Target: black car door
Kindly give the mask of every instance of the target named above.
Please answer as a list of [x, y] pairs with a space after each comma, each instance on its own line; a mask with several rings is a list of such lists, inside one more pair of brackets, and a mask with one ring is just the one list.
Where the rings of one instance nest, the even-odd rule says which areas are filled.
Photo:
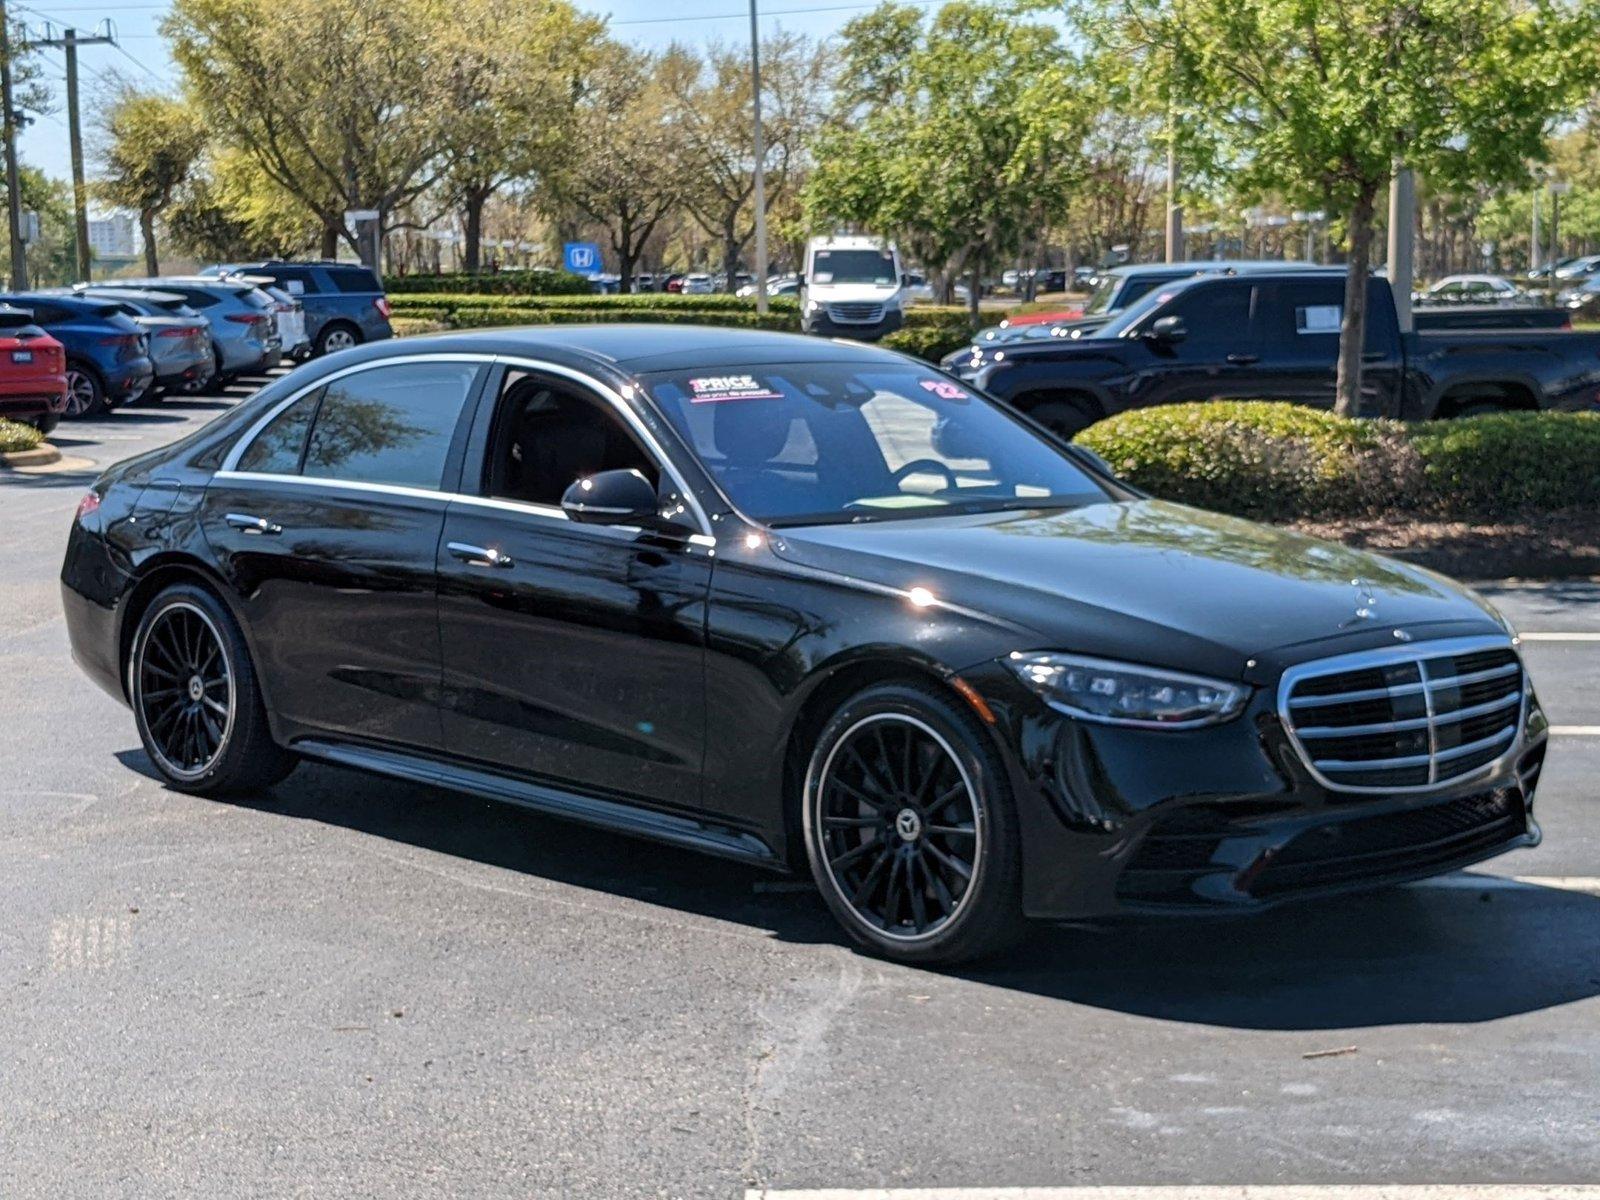
[[[1326, 278], [1262, 280], [1257, 296], [1257, 323], [1263, 335], [1264, 353], [1259, 370], [1267, 395], [1330, 410], [1336, 398], [1337, 364], [1344, 305], [1345, 279], [1332, 275]], [[1363, 356], [1363, 415], [1396, 416], [1403, 360], [1395, 340], [1393, 303], [1387, 282], [1380, 280], [1371, 288]]]
[[[1128, 397], [1129, 407], [1257, 396], [1262, 394], [1255, 369], [1263, 357], [1259, 337], [1251, 322], [1252, 286], [1248, 279], [1222, 278], [1198, 282], [1184, 289], [1171, 301], [1154, 312], [1144, 327], [1147, 335], [1139, 339]], [[1172, 316], [1182, 323], [1182, 340], [1162, 341], [1148, 335], [1153, 321]]]
[[317, 735], [435, 749], [440, 741], [437, 695], [440, 663], [434, 561], [447, 505], [446, 488], [453, 488], [483, 360], [432, 356], [351, 367], [285, 403], [241, 440], [208, 486], [200, 513], [204, 532], [231, 584], [280, 739]]
[[577, 479], [607, 469], [638, 468], [666, 494], [680, 490], [656, 445], [619, 396], [550, 369], [509, 368], [483, 404], [467, 451], [461, 496], [449, 504], [438, 552], [445, 747], [454, 757], [591, 795], [619, 795], [676, 808], [698, 808], [704, 741], [704, 635], [713, 546], [703, 524], [666, 532], [570, 522], [560, 507], [561, 495]]

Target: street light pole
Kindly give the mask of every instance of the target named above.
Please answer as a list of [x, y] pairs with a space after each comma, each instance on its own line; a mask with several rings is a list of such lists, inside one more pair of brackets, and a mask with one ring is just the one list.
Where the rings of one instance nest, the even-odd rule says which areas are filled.
[[768, 273], [768, 256], [764, 169], [765, 149], [761, 110], [761, 89], [757, 0], [750, 0], [751, 58], [751, 73], [753, 112], [753, 145], [754, 153], [753, 200], [755, 211], [755, 292], [758, 313], [768, 313], [767, 277]]

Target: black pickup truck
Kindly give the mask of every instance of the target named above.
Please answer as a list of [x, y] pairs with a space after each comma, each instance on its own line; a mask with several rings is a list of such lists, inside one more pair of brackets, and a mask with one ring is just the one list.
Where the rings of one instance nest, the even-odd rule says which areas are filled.
[[[945, 368], [1016, 406], [1066, 436], [1125, 409], [1208, 399], [1276, 399], [1332, 407], [1345, 280], [1327, 272], [1195, 277], [1161, 286], [1098, 328], [1059, 331], [1052, 337], [975, 347], [946, 360]], [[1600, 410], [1600, 334], [1544, 329], [1430, 329], [1402, 334], [1387, 282], [1375, 278], [1371, 283], [1364, 355], [1362, 415], [1416, 420], [1520, 409]]]

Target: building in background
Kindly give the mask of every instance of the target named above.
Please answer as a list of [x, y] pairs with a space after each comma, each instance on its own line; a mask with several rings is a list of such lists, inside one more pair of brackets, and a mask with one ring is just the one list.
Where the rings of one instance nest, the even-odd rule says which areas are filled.
[[107, 217], [90, 219], [87, 223], [89, 245], [94, 257], [100, 260], [125, 258], [132, 259], [140, 253], [135, 219], [129, 214], [118, 213]]

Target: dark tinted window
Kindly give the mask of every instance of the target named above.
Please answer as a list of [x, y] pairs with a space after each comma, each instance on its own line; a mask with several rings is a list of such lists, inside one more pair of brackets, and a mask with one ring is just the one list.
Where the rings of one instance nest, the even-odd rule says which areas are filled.
[[485, 483], [488, 495], [544, 505], [558, 505], [567, 488], [579, 479], [606, 470], [635, 468], [655, 485], [660, 477], [656, 466], [629, 433], [620, 418], [597, 399], [565, 389], [524, 372], [508, 372], [497, 409]]
[[60, 308], [49, 304], [30, 301], [27, 306], [32, 310], [34, 320], [41, 324], [58, 322], [64, 319], [67, 314]]
[[366, 370], [329, 383], [313, 427], [304, 465], [304, 475], [352, 481], [436, 488], [441, 485], [446, 456], [477, 371], [475, 363], [405, 363]]
[[202, 289], [185, 289], [182, 293], [191, 305], [198, 309], [208, 308], [220, 302], [220, 297]]
[[279, 266], [261, 272], [274, 279], [282, 289], [292, 296], [315, 293], [319, 291], [316, 274], [308, 267]]
[[328, 273], [338, 291], [344, 293], [375, 293], [382, 290], [372, 270], [366, 268], [348, 267], [328, 268]]
[[282, 474], [296, 474], [299, 470], [302, 451], [322, 389], [317, 389], [298, 400], [277, 416], [254, 440], [240, 457], [236, 470]]
[[1342, 320], [1345, 285], [1343, 279], [1331, 278], [1326, 280], [1265, 283], [1261, 285], [1261, 301], [1258, 306], [1263, 333], [1269, 340], [1279, 343], [1292, 343], [1305, 347], [1324, 348], [1321, 339], [1330, 339], [1329, 345], [1336, 345]]
[[1200, 284], [1188, 289], [1159, 313], [1160, 317], [1175, 316], [1184, 321], [1188, 337], [1179, 349], [1237, 343], [1249, 337], [1251, 286], [1247, 283], [1230, 281], [1211, 284]]

